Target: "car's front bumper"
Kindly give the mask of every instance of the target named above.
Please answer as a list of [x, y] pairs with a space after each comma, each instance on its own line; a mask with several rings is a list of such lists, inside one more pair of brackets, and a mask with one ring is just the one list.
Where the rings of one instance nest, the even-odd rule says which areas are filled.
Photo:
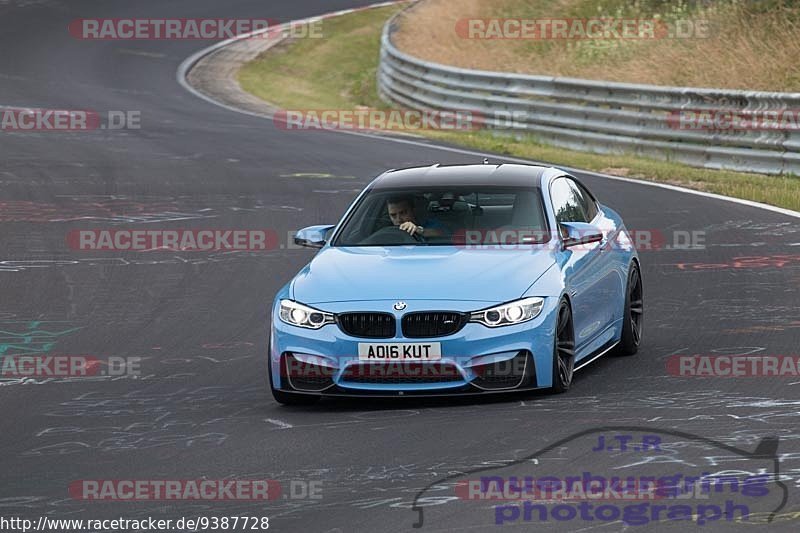
[[[277, 305], [273, 308], [269, 360], [273, 388], [288, 392], [332, 396], [427, 396], [473, 394], [544, 388], [552, 386], [553, 348], [557, 298], [547, 298], [540, 314], [532, 320], [518, 325], [491, 328], [475, 323], [469, 323], [453, 335], [424, 339], [403, 337], [399, 331], [393, 338], [373, 339], [354, 337], [344, 333], [335, 323], [316, 330], [297, 327], [282, 322], [278, 316]], [[390, 361], [383, 363], [358, 361], [358, 344], [366, 342], [395, 343], [439, 342], [441, 347], [441, 359], [436, 361]], [[399, 324], [403, 313], [425, 310], [473, 311], [488, 306], [481, 302], [438, 301], [407, 301], [408, 309], [394, 312], [391, 301], [338, 302], [313, 305], [318, 309], [334, 313], [359, 311], [392, 312]]]

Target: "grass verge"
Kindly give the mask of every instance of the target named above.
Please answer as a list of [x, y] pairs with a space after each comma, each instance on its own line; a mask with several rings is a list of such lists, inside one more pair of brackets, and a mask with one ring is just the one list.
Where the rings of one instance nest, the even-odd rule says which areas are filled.
[[[436, 62], [468, 68], [648, 84], [789, 92], [800, 91], [800, 70], [796, 67], [800, 53], [800, 3], [795, 0], [442, 0], [426, 0], [404, 14], [394, 38], [397, 45], [414, 56]], [[584, 38], [574, 30], [587, 27], [584, 23], [570, 29], [571, 38], [507, 39], [479, 37], [493, 34], [486, 30], [469, 33], [457, 22], [485, 18], [534, 20], [579, 21], [589, 19], [655, 21], [674, 31], [672, 39], [668, 34], [650, 38], [643, 31], [642, 38]], [[476, 27], [492, 28], [488, 23]]]
[[[277, 106], [287, 109], [353, 109], [359, 107], [387, 108], [377, 95], [375, 81], [382, 27], [386, 20], [400, 8], [391, 7], [364, 11], [325, 20], [323, 31], [325, 38], [287, 41], [269, 50], [242, 68], [238, 76], [241, 86], [247, 91]], [[627, 155], [598, 155], [549, 146], [532, 137], [517, 139], [496, 136], [487, 131], [467, 132], [422, 131], [425, 137], [486, 152], [508, 155], [639, 179], [673, 184], [685, 187], [764, 203], [800, 211], [800, 178], [771, 176], [694, 168], [681, 164]]]

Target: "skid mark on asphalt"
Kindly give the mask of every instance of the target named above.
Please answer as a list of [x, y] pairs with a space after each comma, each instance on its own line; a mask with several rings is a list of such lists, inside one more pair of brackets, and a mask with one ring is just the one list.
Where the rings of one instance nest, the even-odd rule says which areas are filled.
[[[232, 427], [247, 425], [259, 415], [262, 408], [257, 396], [265, 391], [260, 385], [247, 388], [210, 386], [193, 388], [176, 388], [171, 392], [163, 394], [149, 393], [145, 390], [136, 390], [123, 394], [88, 392], [52, 406], [43, 406], [42, 415], [58, 420], [62, 424], [43, 427], [36, 432], [32, 448], [20, 452], [21, 456], [65, 455], [92, 452], [117, 453], [159, 448], [185, 449], [195, 447], [219, 446], [228, 440]], [[240, 398], [236, 403], [229, 402], [232, 397]]]
[[142, 50], [122, 48], [118, 48], [117, 52], [124, 55], [130, 55], [139, 56], [158, 59], [166, 57], [166, 54], [160, 53], [149, 52]]
[[748, 219], [740, 219], [736, 220], [730, 220], [705, 226], [700, 229], [709, 232], [734, 232], [749, 231], [761, 236], [768, 236], [772, 237], [790, 235], [800, 233], [800, 226], [795, 222], [760, 222]]
[[17, 353], [48, 353], [53, 349], [60, 338], [82, 329], [82, 326], [56, 330], [50, 330], [49, 326], [63, 323], [35, 321], [20, 323], [16, 321], [9, 323], [0, 322], [0, 355], [12, 352]]
[[278, 426], [279, 429], [290, 429], [294, 427], [292, 424], [275, 419], [264, 419], [264, 421], [274, 425]]
[[282, 174], [281, 173], [280, 177], [285, 178], [297, 178], [320, 179], [356, 179], [356, 176], [348, 175], [337, 175], [328, 173], [318, 172], [296, 172], [298, 173]]

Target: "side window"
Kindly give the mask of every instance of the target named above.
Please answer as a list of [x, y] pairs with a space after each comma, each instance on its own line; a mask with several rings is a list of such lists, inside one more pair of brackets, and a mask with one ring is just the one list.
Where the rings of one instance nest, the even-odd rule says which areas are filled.
[[557, 223], [568, 222], [588, 222], [587, 217], [582, 205], [582, 199], [575, 189], [573, 189], [568, 180], [564, 178], [557, 178], [551, 185], [550, 192]]
[[567, 180], [574, 192], [578, 196], [581, 205], [586, 215], [587, 221], [589, 222], [594, 219], [598, 212], [597, 206], [591, 195], [588, 192], [583, 186], [571, 180]]

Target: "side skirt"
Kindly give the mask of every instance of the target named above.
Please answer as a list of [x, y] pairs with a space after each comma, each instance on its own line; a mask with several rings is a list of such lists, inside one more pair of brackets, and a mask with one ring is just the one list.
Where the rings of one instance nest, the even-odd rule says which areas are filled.
[[584, 361], [583, 361], [577, 366], [573, 370], [573, 372], [577, 371], [583, 368], [589, 364], [607, 353], [612, 349], [618, 345], [620, 341], [616, 341], [600, 352]]

